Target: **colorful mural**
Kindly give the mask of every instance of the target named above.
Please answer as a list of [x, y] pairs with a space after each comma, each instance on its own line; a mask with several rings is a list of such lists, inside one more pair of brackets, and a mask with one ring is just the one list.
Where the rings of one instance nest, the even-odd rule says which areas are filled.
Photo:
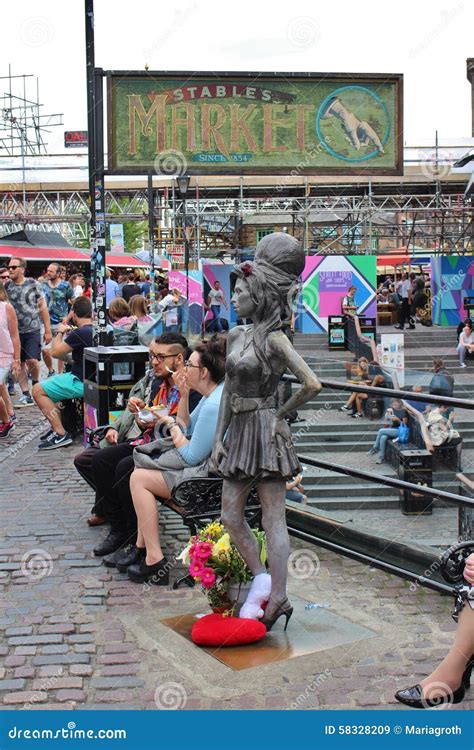
[[474, 286], [474, 262], [473, 258], [454, 256], [440, 256], [431, 258], [432, 319], [434, 325], [449, 326], [456, 325], [467, 316], [463, 306], [465, 296], [473, 294]]
[[341, 314], [343, 298], [351, 285], [356, 287], [355, 299], [358, 314], [376, 317], [376, 258], [372, 256], [308, 256], [301, 279], [302, 289], [297, 305], [295, 326], [298, 331], [305, 333], [327, 332], [329, 316]]

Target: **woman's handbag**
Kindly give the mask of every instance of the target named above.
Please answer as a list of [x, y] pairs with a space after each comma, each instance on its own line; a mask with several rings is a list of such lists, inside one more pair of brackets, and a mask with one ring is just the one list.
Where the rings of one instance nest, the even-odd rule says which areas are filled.
[[147, 444], [135, 447], [133, 454], [134, 462], [136, 468], [140, 468], [158, 470], [177, 470], [185, 468], [189, 466], [175, 447], [171, 438], [160, 438]]

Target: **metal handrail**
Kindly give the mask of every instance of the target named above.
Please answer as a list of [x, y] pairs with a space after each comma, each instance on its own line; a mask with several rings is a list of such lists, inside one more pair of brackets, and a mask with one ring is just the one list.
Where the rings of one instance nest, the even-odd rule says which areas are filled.
[[298, 456], [299, 460], [304, 463], [315, 467], [329, 470], [341, 474], [399, 489], [414, 491], [418, 494], [426, 495], [435, 498], [443, 499], [469, 508], [474, 509], [474, 501], [464, 496], [412, 483], [396, 478], [385, 475], [343, 466], [339, 464], [335, 464], [305, 456]]
[[[319, 378], [321, 385], [329, 389], [363, 393], [383, 397], [391, 397], [414, 401], [420, 401], [429, 403], [442, 404], [465, 409], [474, 410], [474, 401], [445, 396], [440, 396], [432, 394], [407, 391], [402, 390], [369, 386], [364, 384], [349, 383], [345, 383], [341, 381], [323, 379]], [[300, 380], [291, 375], [283, 375], [281, 379], [293, 383], [300, 384]]]

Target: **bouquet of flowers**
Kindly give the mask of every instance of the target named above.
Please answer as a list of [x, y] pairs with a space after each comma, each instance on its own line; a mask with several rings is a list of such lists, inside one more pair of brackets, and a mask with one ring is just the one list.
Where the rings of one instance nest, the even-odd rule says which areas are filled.
[[[240, 586], [251, 581], [254, 576], [235, 546], [231, 541], [228, 533], [222, 524], [214, 521], [210, 523], [191, 538], [186, 547], [177, 559], [188, 565], [189, 574], [201, 584], [203, 592], [207, 595], [208, 601], [213, 609], [233, 611], [236, 601], [229, 594], [229, 587], [235, 585]], [[258, 542], [261, 561], [264, 565], [268, 557], [264, 532], [257, 529], [251, 529]]]

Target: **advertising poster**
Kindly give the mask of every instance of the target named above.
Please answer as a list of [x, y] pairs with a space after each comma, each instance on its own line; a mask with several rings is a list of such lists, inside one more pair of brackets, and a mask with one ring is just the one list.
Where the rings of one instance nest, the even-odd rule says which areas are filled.
[[124, 229], [123, 224], [110, 224], [110, 245], [111, 253], [123, 253], [125, 249], [124, 244]]
[[301, 279], [302, 289], [299, 297], [296, 318], [296, 330], [305, 333], [313, 333], [328, 332], [328, 317], [342, 314], [342, 301], [350, 286], [356, 286], [355, 299], [358, 314], [374, 318], [376, 314], [376, 258], [372, 256], [308, 256]]
[[380, 355], [379, 359], [381, 365], [395, 371], [400, 387], [404, 387], [404, 372], [405, 368], [404, 349], [404, 334], [391, 334], [381, 334]]

